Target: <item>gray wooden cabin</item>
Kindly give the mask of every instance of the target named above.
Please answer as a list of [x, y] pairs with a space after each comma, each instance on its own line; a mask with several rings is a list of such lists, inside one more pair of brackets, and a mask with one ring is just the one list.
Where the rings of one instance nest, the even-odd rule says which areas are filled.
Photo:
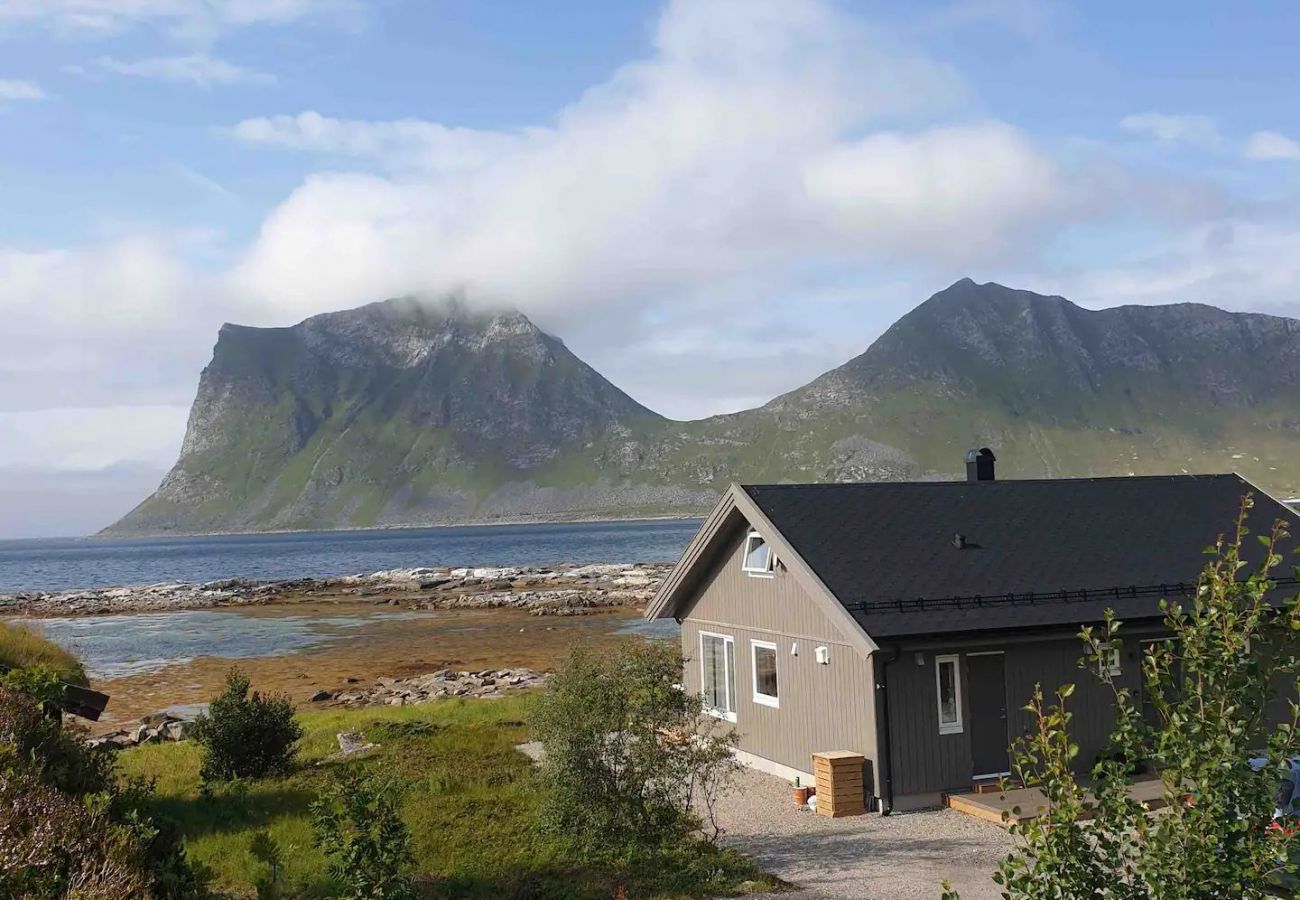
[[[1117, 680], [1141, 694], [1141, 640], [1162, 633], [1159, 600], [1185, 597], [1206, 562], [1204, 549], [1233, 527], [1244, 493], [1255, 495], [1250, 520], [1258, 534], [1297, 514], [1236, 474], [996, 481], [992, 452], [968, 453], [968, 479], [954, 482], [733, 485], [710, 514], [645, 614], [681, 622], [687, 690], [703, 692], [713, 714], [736, 724], [740, 761], [782, 777], [811, 779], [813, 752], [855, 750], [868, 759], [868, 801], [883, 813], [938, 804], [946, 793], [969, 791], [975, 782], [1009, 772], [1008, 745], [1032, 724], [1023, 708], [1035, 686], [1077, 685], [1071, 704], [1081, 767], [1090, 766], [1105, 744], [1113, 719], [1110, 689], [1079, 667], [1084, 648], [1076, 633], [1111, 607], [1125, 623], [1123, 648], [1089, 665], [1108, 666]], [[1252, 537], [1246, 554], [1263, 552]]]

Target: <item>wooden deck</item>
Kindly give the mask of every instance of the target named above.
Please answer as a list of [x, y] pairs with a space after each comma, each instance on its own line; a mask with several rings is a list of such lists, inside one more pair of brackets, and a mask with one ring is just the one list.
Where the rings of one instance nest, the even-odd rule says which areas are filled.
[[[1006, 826], [1037, 817], [1046, 808], [1046, 800], [1039, 788], [1014, 788], [1004, 792], [966, 793], [949, 795], [947, 805], [951, 808], [987, 821]], [[1134, 782], [1128, 789], [1130, 797], [1155, 809], [1164, 805], [1163, 794], [1166, 786], [1158, 778]], [[1002, 817], [1005, 811], [1007, 818]]]

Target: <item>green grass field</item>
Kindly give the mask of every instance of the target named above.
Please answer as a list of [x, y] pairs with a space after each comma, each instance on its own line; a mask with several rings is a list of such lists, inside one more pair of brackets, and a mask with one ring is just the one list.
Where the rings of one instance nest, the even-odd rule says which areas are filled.
[[[298, 771], [287, 778], [220, 788], [209, 798], [199, 792], [199, 747], [192, 742], [145, 746], [120, 753], [122, 773], [156, 779], [157, 793], [153, 811], [179, 823], [190, 858], [213, 870], [215, 890], [234, 897], [252, 896], [257, 869], [248, 853], [250, 837], [264, 828], [285, 850], [286, 880], [291, 896], [329, 896], [333, 892], [321, 854], [313, 848], [308, 807], [333, 771], [344, 765], [369, 769], [394, 778], [404, 787], [402, 815], [409, 829], [424, 894], [434, 898], [601, 898], [607, 900], [622, 885], [628, 898], [718, 897], [750, 878], [765, 882], [750, 862], [737, 854], [702, 846], [685, 848], [673, 859], [593, 866], [536, 827], [539, 800], [528, 759], [513, 747], [527, 739], [527, 694], [496, 700], [448, 700], [411, 707], [301, 713], [305, 730]], [[369, 756], [344, 762], [319, 763], [337, 749], [336, 733], [359, 729], [382, 747]]]
[[85, 671], [75, 657], [55, 644], [43, 638], [38, 631], [21, 626], [14, 626], [0, 623], [0, 668], [18, 669], [37, 666], [48, 669], [65, 681], [82, 685], [88, 684]]

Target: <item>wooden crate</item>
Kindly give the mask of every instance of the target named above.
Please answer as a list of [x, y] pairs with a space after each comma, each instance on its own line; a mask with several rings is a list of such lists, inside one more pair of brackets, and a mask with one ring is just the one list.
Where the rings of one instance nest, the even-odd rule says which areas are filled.
[[860, 815], [866, 813], [864, 781], [865, 758], [860, 754], [844, 751], [827, 751], [813, 755], [813, 769], [815, 778], [818, 814], [833, 817]]

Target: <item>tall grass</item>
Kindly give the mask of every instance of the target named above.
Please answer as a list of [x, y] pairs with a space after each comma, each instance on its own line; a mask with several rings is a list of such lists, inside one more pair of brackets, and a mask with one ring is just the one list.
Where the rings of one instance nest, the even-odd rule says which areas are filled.
[[[526, 723], [531, 697], [518, 695], [496, 700], [449, 700], [409, 707], [305, 712], [299, 718], [305, 729], [297, 770], [288, 777], [221, 787], [206, 798], [200, 791], [198, 748], [192, 742], [143, 746], [119, 754], [123, 772], [156, 780], [154, 811], [179, 823], [189, 858], [213, 870], [218, 891], [247, 897], [258, 871], [248, 850], [253, 835], [264, 829], [281, 846], [290, 896], [322, 897], [335, 895], [321, 853], [313, 847], [308, 807], [334, 773], [347, 766], [372, 771], [395, 781], [402, 794], [401, 814], [410, 831], [423, 896], [437, 898], [529, 898], [533, 900], [607, 900], [622, 885], [630, 897], [690, 898], [727, 894], [742, 881], [760, 877], [751, 862], [733, 853], [691, 842], [669, 864], [588, 861], [537, 827], [539, 797], [530, 763], [514, 746], [529, 738]], [[381, 746], [369, 756], [345, 761], [327, 760], [337, 749], [336, 733], [359, 730]]]
[[89, 682], [80, 662], [70, 653], [42, 636], [33, 628], [21, 625], [8, 625], [0, 622], [0, 667], [17, 669], [33, 666], [41, 666], [48, 669], [66, 682], [84, 685]]

